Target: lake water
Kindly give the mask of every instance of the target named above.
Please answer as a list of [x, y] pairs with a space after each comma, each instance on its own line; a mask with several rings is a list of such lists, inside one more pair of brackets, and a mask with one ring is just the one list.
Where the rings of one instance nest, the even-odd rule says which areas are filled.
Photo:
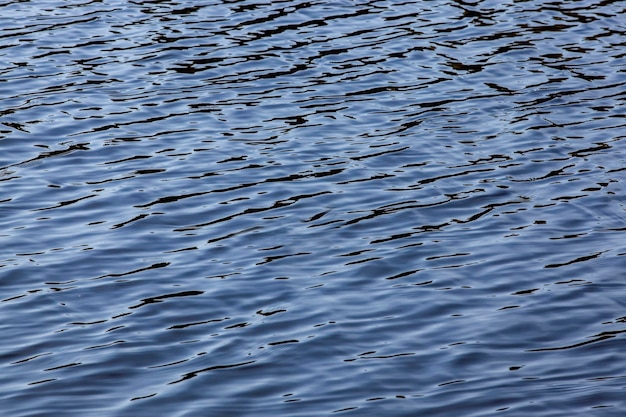
[[626, 1], [236, 1], [4, 0], [0, 8], [0, 408], [6, 416], [429, 416], [622, 416], [626, 407], [626, 112]]

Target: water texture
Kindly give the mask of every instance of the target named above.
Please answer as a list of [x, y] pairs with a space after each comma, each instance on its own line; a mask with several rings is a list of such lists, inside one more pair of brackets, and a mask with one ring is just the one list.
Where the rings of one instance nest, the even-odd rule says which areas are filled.
[[626, 1], [218, 1], [4, 1], [0, 6], [0, 408], [6, 416], [414, 416], [622, 416], [626, 407], [626, 209], [624, 184], [626, 177]]

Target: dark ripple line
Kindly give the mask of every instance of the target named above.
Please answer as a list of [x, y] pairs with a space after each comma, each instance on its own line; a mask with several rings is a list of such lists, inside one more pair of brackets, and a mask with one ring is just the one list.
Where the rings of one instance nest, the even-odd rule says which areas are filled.
[[606, 334], [591, 340], [561, 347], [543, 348], [531, 349], [527, 351], [529, 352], [555, 351], [567, 350], [591, 344], [600, 342], [606, 340], [615, 338], [617, 333], [621, 333], [626, 332], [626, 330], [619, 332], [613, 332], [614, 334]]
[[167, 328], [167, 330], [171, 330], [182, 329], [194, 326], [212, 323], [225, 321], [231, 319], [228, 317], [223, 317], [225, 318], [216, 319], [212, 319], [203, 321], [188, 323], [176, 325], [173, 325]]
[[36, 385], [44, 383], [51, 382], [58, 380], [58, 378], [48, 378], [50, 379], [46, 379], [33, 382], [28, 383], [28, 385]]
[[314, 194], [291, 197], [287, 199], [274, 202], [271, 206], [256, 208], [248, 208], [240, 212], [211, 221], [181, 228], [173, 229], [178, 232], [183, 231], [197, 230], [199, 228], [227, 221], [244, 215], [268, 211], [279, 208], [290, 206], [296, 203], [301, 199], [305, 199], [327, 194], [333, 194], [329, 191], [322, 191]]
[[130, 309], [134, 309], [142, 307], [151, 304], [159, 303], [166, 299], [172, 298], [194, 296], [201, 295], [205, 293], [204, 291], [183, 291], [181, 292], [168, 294], [157, 296], [145, 298], [141, 300], [141, 303], [127, 307]]
[[32, 209], [32, 211], [41, 211], [50, 210], [67, 206], [71, 205], [84, 200], [98, 196], [97, 194], [88, 194], [90, 195], [83, 196], [72, 200], [62, 201], [57, 204], [58, 205], [42, 208]]
[[115, 277], [120, 277], [129, 275], [154, 269], [167, 267], [171, 263], [169, 262], [159, 262], [161, 263], [156, 263], [151, 265], [147, 267], [135, 269], [127, 272], [121, 273], [116, 273], [103, 275], [96, 278], [94, 279], [100, 279], [112, 277], [117, 278]]
[[65, 368], [81, 365], [83, 364], [79, 362], [73, 362], [75, 363], [71, 363], [58, 366], [50, 368], [44, 369], [44, 371], [52, 371]]
[[193, 378], [199, 375], [199, 374], [208, 372], [216, 370], [230, 369], [256, 363], [255, 359], [250, 361], [226, 365], [218, 365], [205, 368], [195, 371], [184, 374], [180, 379], [167, 383], [170, 385], [182, 382]]
[[0, 169], [6, 169], [12, 167], [18, 166], [43, 159], [48, 158], [65, 155], [77, 151], [89, 151], [88, 143], [79, 143], [70, 145], [67, 148], [54, 151], [44, 152], [33, 158], [23, 161], [1, 167]]
[[286, 258], [291, 257], [306, 255], [311, 255], [311, 253], [309, 252], [297, 252], [299, 253], [295, 253], [280, 255], [265, 257], [263, 261], [257, 263], [254, 265], [261, 265], [270, 263], [279, 260]]
[[[19, 29], [27, 29], [29, 30], [24, 32], [10, 33], [0, 37], [0, 39], [10, 37], [18, 37], [31, 35], [38, 32], [48, 32], [54, 29], [72, 26], [76, 24], [85, 23], [89, 23], [94, 21], [99, 18], [95, 16], [90, 18], [84, 19], [79, 19], [66, 22], [63, 22], [46, 25], [42, 24], [35, 24], [33, 25], [20, 27]], [[6, 28], [8, 29], [3, 29], [3, 31], [18, 30], [17, 28]], [[102, 13], [100, 11], [86, 13], [85, 15], [96, 13]]]
[[[264, 179], [266, 180], [256, 182], [239, 184], [235, 186], [225, 188], [173, 196], [160, 197], [160, 198], [151, 202], [139, 205], [135, 205], [136, 208], [146, 208], [158, 204], [170, 203], [189, 198], [206, 195], [212, 193], [226, 192], [256, 186], [265, 183], [291, 181], [308, 178], [319, 178], [338, 174], [344, 171], [344, 169], [332, 169], [332, 170], [307, 174], [292, 174], [288, 176]], [[316, 195], [330, 193], [330, 191], [324, 191]], [[176, 231], [183, 231], [181, 228]], [[295, 198], [293, 196], [290, 200]]]
[[584, 262], [593, 259], [597, 258], [601, 255], [608, 251], [601, 251], [590, 255], [579, 257], [570, 261], [562, 263], [552, 264], [545, 265], [544, 268], [557, 268], [569, 265], [580, 262]]
[[51, 355], [54, 353], [48, 352], [47, 353], [43, 353], [39, 354], [23, 359], [13, 362], [10, 363], [12, 364], [18, 364], [27, 362], [40, 357], [45, 356]]

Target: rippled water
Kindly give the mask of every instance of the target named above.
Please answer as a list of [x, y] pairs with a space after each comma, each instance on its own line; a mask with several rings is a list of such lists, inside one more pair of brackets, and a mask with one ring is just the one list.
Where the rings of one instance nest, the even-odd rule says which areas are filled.
[[620, 1], [193, 1], [36, 1], [4, 1], [0, 6], [0, 260], [1, 409], [10, 416], [320, 416], [334, 413], [361, 416], [622, 416], [626, 405], [625, 339], [626, 327], [626, 209], [624, 200], [626, 116], [626, 2]]

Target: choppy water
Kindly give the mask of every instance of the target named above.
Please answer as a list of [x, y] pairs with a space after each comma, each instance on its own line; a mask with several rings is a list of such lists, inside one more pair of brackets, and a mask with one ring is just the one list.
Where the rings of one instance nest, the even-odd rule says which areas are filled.
[[626, 172], [626, 30], [624, 1], [222, 1], [37, 1], [4, 1], [0, 6], [0, 370], [0, 408], [9, 416], [317, 416], [333, 414], [363, 416], [622, 416], [626, 405], [626, 257], [624, 183]]

